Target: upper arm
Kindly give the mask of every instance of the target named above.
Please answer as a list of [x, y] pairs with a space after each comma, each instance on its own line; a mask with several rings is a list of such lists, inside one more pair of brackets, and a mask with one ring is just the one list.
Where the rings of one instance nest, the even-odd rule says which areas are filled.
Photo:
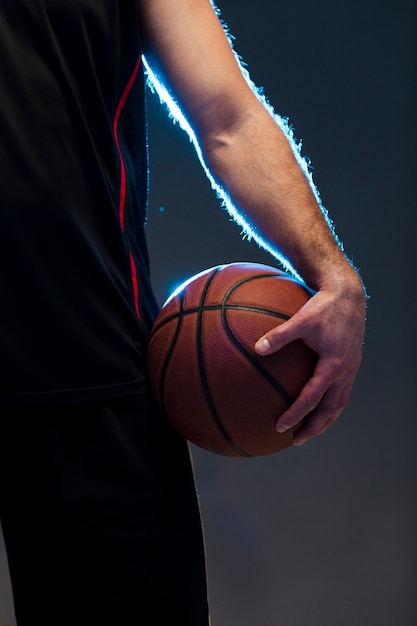
[[259, 101], [248, 85], [222, 26], [212, 5], [209, 0], [138, 0], [144, 55], [152, 71], [179, 105], [191, 126], [200, 138], [213, 134], [236, 123], [254, 106], [259, 106]]

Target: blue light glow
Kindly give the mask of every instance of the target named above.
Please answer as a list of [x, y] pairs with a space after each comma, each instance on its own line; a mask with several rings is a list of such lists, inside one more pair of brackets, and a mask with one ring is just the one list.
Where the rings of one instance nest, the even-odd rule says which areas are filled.
[[183, 291], [188, 284], [202, 276], [211, 272], [215, 267], [209, 268], [202, 271], [198, 273], [193, 275], [182, 282], [177, 286], [173, 286], [173, 289], [166, 301], [164, 302], [163, 306], [166, 306], [169, 302]]
[[[256, 227], [251, 225], [229, 196], [226, 189], [217, 183], [205, 163], [201, 148], [193, 130], [182, 112], [180, 107], [166, 87], [153, 72], [145, 58], [143, 60], [149, 86], [152, 92], [156, 92], [162, 103], [166, 106], [170, 116], [188, 135], [195, 148], [196, 152], [213, 189], [220, 200], [223, 208], [227, 210], [232, 218], [241, 228], [241, 235], [243, 239], [254, 240], [258, 245], [266, 250], [283, 265], [285, 269], [300, 279], [299, 275], [292, 266], [290, 262], [256, 231]], [[333, 235], [340, 248], [343, 249], [342, 244], [338, 239], [331, 220], [321, 201], [319, 193], [313, 181], [310, 160], [301, 154], [302, 142], [295, 139], [293, 127], [289, 123], [288, 119], [277, 114], [264, 95], [263, 88], [257, 88], [252, 81], [243, 61], [233, 48], [232, 42], [233, 38], [223, 20], [220, 20], [234, 55], [247, 84], [287, 137], [292, 150], [309, 184]], [[220, 10], [212, 3], [218, 16], [220, 16]]]

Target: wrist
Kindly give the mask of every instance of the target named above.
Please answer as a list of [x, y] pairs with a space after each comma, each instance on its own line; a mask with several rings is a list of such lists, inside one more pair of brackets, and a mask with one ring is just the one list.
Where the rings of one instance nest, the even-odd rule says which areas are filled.
[[352, 265], [341, 252], [336, 258], [322, 260], [316, 273], [311, 276], [304, 277], [309, 286], [318, 291], [326, 291], [336, 293], [345, 293], [350, 296], [366, 302], [366, 289], [358, 271]]

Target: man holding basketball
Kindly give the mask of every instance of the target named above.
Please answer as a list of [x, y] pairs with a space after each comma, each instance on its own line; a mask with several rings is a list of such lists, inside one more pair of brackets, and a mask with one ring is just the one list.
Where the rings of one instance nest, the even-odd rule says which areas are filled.
[[0, 430], [0, 514], [8, 554], [18, 625], [33, 624], [37, 617], [45, 626], [96, 624], [204, 626], [208, 623], [203, 544], [187, 446], [156, 410], [149, 389], [145, 355], [147, 338], [157, 309], [151, 288], [143, 224], [146, 211], [147, 172], [142, 53], [157, 83], [184, 115], [206, 171], [218, 191], [229, 198], [232, 214], [271, 254], [296, 270], [317, 293], [291, 320], [259, 339], [256, 348], [262, 355], [301, 337], [320, 357], [313, 377], [276, 427], [283, 431], [310, 415], [307, 424], [297, 433], [297, 445], [327, 430], [347, 404], [361, 357], [365, 315], [365, 294], [358, 274], [344, 256], [330, 228], [305, 167], [287, 130], [257, 96], [240, 69], [210, 0], [15, 0], [0, 4], [0, 147], [3, 169], [0, 185], [0, 267], [3, 298], [0, 314], [1, 419]]

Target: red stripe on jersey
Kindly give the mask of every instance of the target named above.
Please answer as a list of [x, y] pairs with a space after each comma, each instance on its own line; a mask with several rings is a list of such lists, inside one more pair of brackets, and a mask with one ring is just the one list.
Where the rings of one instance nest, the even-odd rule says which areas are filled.
[[[137, 62], [122, 95], [118, 104], [113, 122], [113, 134], [119, 157], [120, 167], [119, 209], [119, 219], [122, 232], [125, 233], [125, 217], [126, 195], [126, 188], [127, 184], [126, 177], [126, 169], [123, 155], [119, 140], [118, 127], [121, 114], [137, 76], [141, 62], [141, 55], [140, 54]], [[131, 250], [129, 252], [131, 271], [131, 276], [133, 289], [135, 308], [139, 321], [141, 321], [139, 302], [139, 289], [137, 271], [134, 259]]]
[[136, 266], [132, 253], [133, 252], [129, 252], [131, 269], [131, 273], [133, 289], [134, 295], [135, 307], [138, 318], [141, 320], [139, 305], [139, 293], [138, 280]]

